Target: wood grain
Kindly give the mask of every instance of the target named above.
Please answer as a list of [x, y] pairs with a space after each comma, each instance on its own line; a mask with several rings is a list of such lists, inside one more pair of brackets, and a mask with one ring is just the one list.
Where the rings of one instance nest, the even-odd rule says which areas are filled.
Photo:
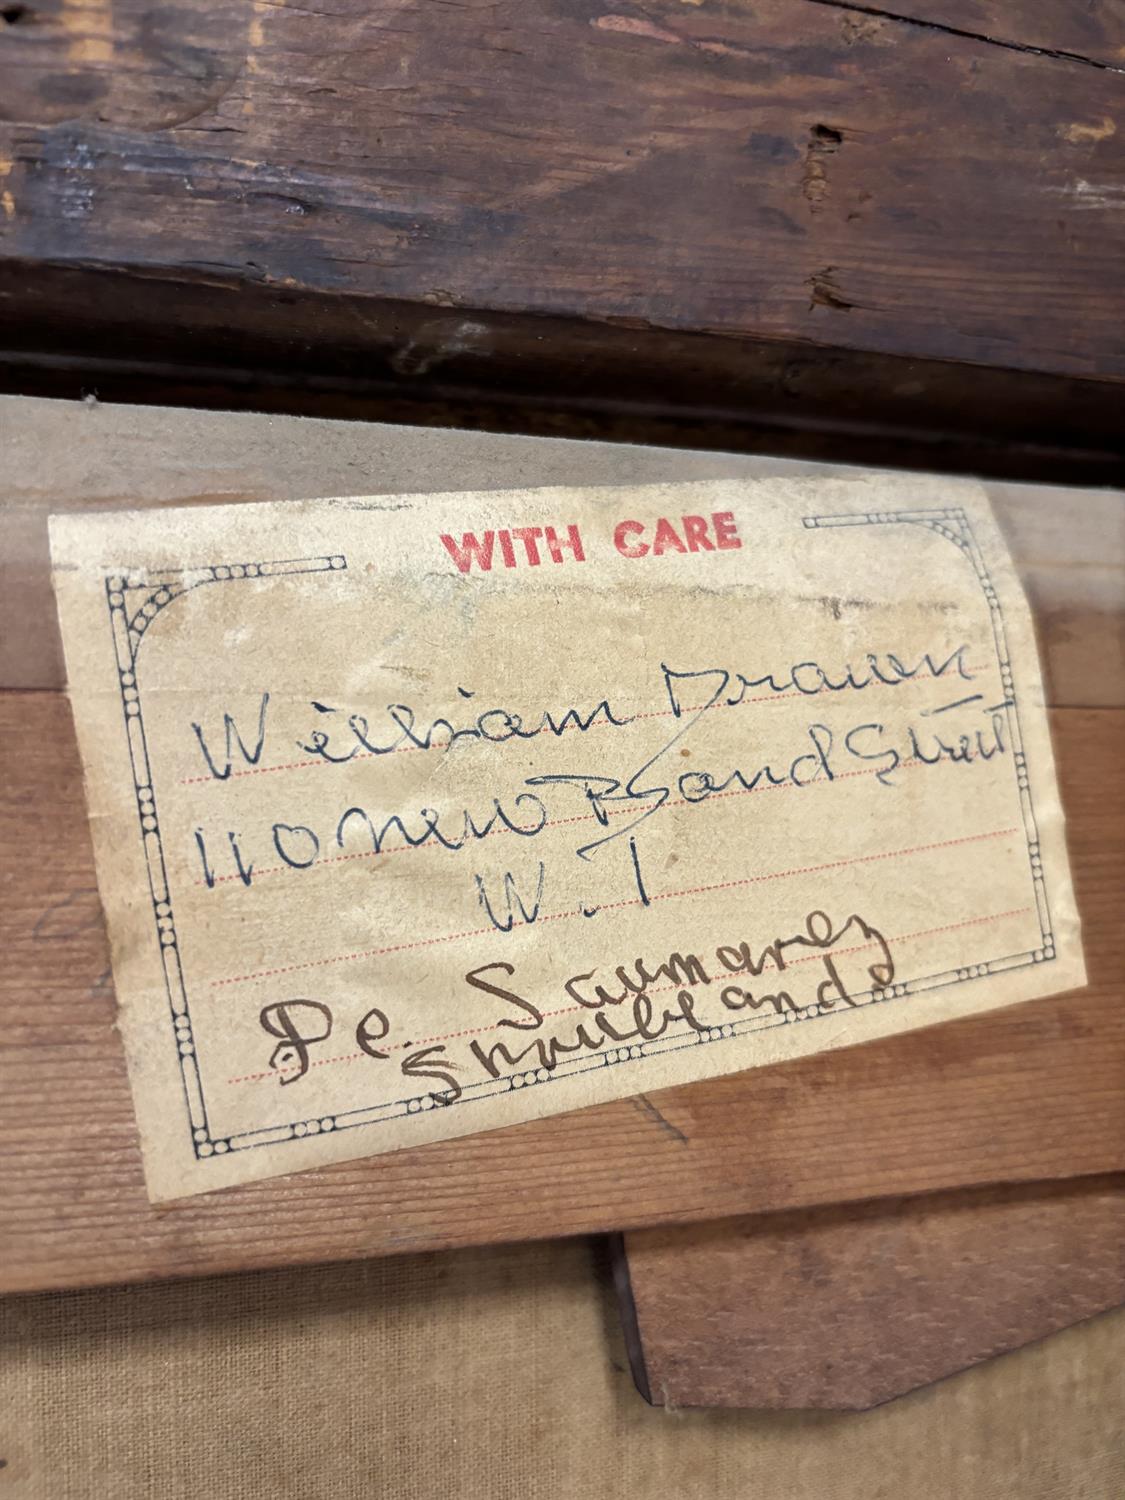
[[871, 1044], [489, 1134], [324, 1169], [154, 1209], [145, 1196], [123, 1055], [113, 1024], [114, 1000], [71, 719], [60, 694], [0, 693], [0, 952], [0, 1200], [5, 1204], [0, 1291], [140, 1279], [677, 1222], [985, 1182], [1018, 1181], [1125, 1170], [1125, 928], [1119, 911], [1125, 882], [1124, 711], [1065, 709], [1051, 715], [1091, 985], [1086, 990]]
[[655, 1404], [664, 1406], [855, 1410], [868, 1408], [1125, 1302], [1125, 1176], [938, 1195], [753, 1217], [680, 1229], [635, 1231], [619, 1242], [617, 1276], [625, 1300], [631, 1359], [639, 1389]]
[[1023, 0], [1000, 11], [987, 0], [893, 0], [886, 5], [850, 4], [848, 0], [812, 0], [853, 16], [850, 25], [873, 40], [895, 23], [890, 16], [958, 38], [982, 41], [997, 48], [1018, 51], [1037, 50], [1057, 60], [1111, 69], [1125, 66], [1120, 5], [1114, 0], [1087, 0], [1081, 4], [1058, 5], [1054, 0]]
[[335, 1], [331, 6], [227, 0], [75, 6], [42, 0], [0, 27], [0, 345], [11, 368], [162, 381], [294, 381], [307, 391], [493, 392], [499, 400], [645, 406], [774, 430], [892, 431], [933, 451], [952, 433], [975, 433], [982, 460], [996, 440], [1121, 475], [1120, 383], [1125, 146], [1121, 9], [1110, 4], [1060, 7], [1029, 0], [996, 11], [973, 0], [914, 0], [902, 8], [810, 0], [599, 5], [590, 0]]

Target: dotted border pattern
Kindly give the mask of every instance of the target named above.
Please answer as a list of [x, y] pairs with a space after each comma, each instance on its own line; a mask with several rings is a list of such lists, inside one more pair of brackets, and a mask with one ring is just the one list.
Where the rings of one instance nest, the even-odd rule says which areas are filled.
[[[559, 1062], [553, 1071], [537, 1068], [464, 1086], [456, 1103], [439, 1107], [430, 1094], [359, 1108], [324, 1117], [298, 1120], [226, 1137], [212, 1135], [196, 1059], [188, 999], [185, 990], [148, 755], [136, 669], [137, 656], [147, 630], [161, 611], [188, 591], [206, 584], [346, 569], [346, 558], [337, 556], [216, 565], [196, 570], [167, 569], [159, 579], [125, 569], [105, 579], [142, 840], [145, 852], [156, 933], [160, 948], [194, 1154], [200, 1161], [236, 1150], [268, 1147], [322, 1133], [374, 1124], [440, 1107], [453, 1108], [482, 1099], [608, 1067], [831, 1014], [814, 1005], [799, 1013], [757, 1014], [698, 1033], [690, 1030]], [[970, 562], [988, 605], [996, 657], [1007, 702], [1006, 713], [1041, 938], [1038, 948], [860, 993], [855, 1001], [889, 1002], [1056, 958], [1038, 836], [1001, 605], [964, 509], [946, 508], [804, 517], [804, 527], [920, 525], [954, 544]]]
[[[1030, 790], [1030, 784], [1007, 636], [1000, 602], [967, 513], [960, 507], [952, 507], [941, 510], [911, 510], [803, 518], [806, 529], [855, 525], [918, 525], [954, 544], [970, 562], [988, 607], [990, 623], [1005, 702], [1005, 711], [1027, 848], [1030, 874], [1034, 891], [1042, 944], [1032, 962], [1055, 958], [1055, 944], [1044, 876], [1038, 827]], [[960, 970], [965, 978], [980, 975]]]
[[196, 1055], [189, 1005], [184, 982], [174, 915], [137, 676], [137, 657], [152, 623], [174, 600], [203, 585], [346, 569], [346, 559], [340, 555], [308, 559], [290, 559], [217, 565], [191, 570], [168, 568], [158, 578], [133, 570], [123, 570], [105, 577], [104, 583], [115, 650], [119, 685], [152, 907], [193, 1146], [197, 1158], [221, 1153], [230, 1146], [212, 1138]]

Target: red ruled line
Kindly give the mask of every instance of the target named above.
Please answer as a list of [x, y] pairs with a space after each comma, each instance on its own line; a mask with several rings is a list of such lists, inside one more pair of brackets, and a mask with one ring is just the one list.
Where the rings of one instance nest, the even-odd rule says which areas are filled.
[[[422, 751], [446, 751], [450, 745], [446, 742], [429, 745], [404, 745], [394, 747], [382, 752], [362, 751], [346, 760], [334, 761], [319, 757], [266, 767], [254, 767], [232, 772], [224, 779], [206, 775], [182, 778], [178, 784], [186, 786], [207, 783], [225, 784], [245, 777], [306, 768], [348, 764], [369, 759], [381, 759], [384, 755]], [[697, 712], [740, 707], [747, 704], [779, 701], [783, 699], [803, 698], [810, 699], [830, 690], [823, 688], [811, 693], [796, 690], [744, 698], [733, 704], [723, 701], [681, 709], [678, 716], [682, 718]], [[641, 711], [630, 715], [626, 722], [617, 724], [605, 718], [595, 720], [588, 728], [625, 728], [634, 721], [677, 716], [672, 708], [665, 710]], [[876, 680], [867, 686], [901, 686], [907, 683], [930, 683], [943, 680], [932, 678], [908, 678], [892, 684]], [[559, 734], [579, 727], [571, 721], [560, 728]], [[974, 666], [965, 669], [974, 673], [983, 673], [989, 669]]]
[[[944, 933], [1028, 913], [1033, 908], [1026, 906], [999, 913], [976, 917], [892, 937], [887, 943], [898, 943]], [[427, 1047], [453, 1039], [490, 1032], [499, 1029], [500, 1021], [479, 1025], [387, 1047], [387, 1052]], [[227, 1083], [233, 1085], [279, 1077], [291, 1072], [300, 1072], [296, 1066], [228, 1078]], [[309, 1068], [349, 1062], [371, 1056], [361, 1051], [336, 1057], [315, 1060], [309, 1064]], [[830, 950], [834, 958], [882, 946], [873, 940], [847, 948]], [[574, 1005], [540, 1013], [545, 1019], [585, 1011], [590, 1007]], [[786, 969], [819, 959], [822, 955], [815, 953], [786, 961]], [[645, 993], [656, 994], [690, 987], [685, 985], [668, 984], [648, 989]], [[719, 983], [725, 976], [733, 982], [737, 975], [708, 976], [710, 982]]]
[[[748, 886], [773, 880], [895, 858], [1007, 836], [1018, 831], [1013, 827], [902, 849], [852, 857], [822, 864], [792, 869], [659, 894], [650, 898], [650, 905], [658, 902]], [[496, 928], [490, 926], [430, 938], [311, 960], [211, 981], [212, 987], [217, 988], [303, 970], [444, 944], [495, 932]], [[583, 914], [580, 908], [539, 917], [534, 925], [538, 926], [551, 921], [577, 918]], [[605, 904], [598, 909], [604, 911], [644, 905], [639, 897]]]
[[[440, 843], [428, 841], [417, 845], [401, 845], [374, 851], [362, 851], [316, 859], [311, 865], [297, 867], [284, 864], [265, 868], [252, 867], [253, 880], [280, 873], [299, 873], [357, 859], [369, 859], [403, 853], [441, 850], [455, 854], [458, 850], [446, 850]], [[831, 784], [828, 777], [818, 777], [806, 783], [764, 783], [758, 786], [714, 793], [703, 799], [678, 798], [667, 800], [660, 809], [688, 806], [696, 806], [730, 797], [762, 792], [795, 789]], [[548, 820], [539, 831], [584, 822], [598, 821], [596, 814], [589, 813]], [[833, 774], [832, 782], [879, 774], [879, 767]], [[251, 889], [238, 873], [214, 877], [212, 885], [239, 881], [244, 889]], [[606, 817], [631, 815], [639, 810], [635, 807], [606, 809]], [[902, 761], [895, 767], [895, 771], [914, 768], [929, 763], [911, 759]], [[511, 831], [503, 823], [487, 831], [484, 837]], [[197, 878], [193, 884], [200, 887], [207, 884], [205, 878]]]

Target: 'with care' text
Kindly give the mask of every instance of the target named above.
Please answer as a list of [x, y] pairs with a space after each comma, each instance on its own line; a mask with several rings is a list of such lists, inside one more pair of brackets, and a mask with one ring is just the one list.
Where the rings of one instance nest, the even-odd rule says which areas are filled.
[[[579, 526], [571, 523], [564, 528], [523, 526], [462, 533], [460, 543], [450, 534], [441, 534], [440, 540], [461, 573], [469, 573], [474, 566], [481, 572], [490, 572], [496, 562], [509, 569], [521, 566], [538, 567], [541, 563], [584, 562], [586, 557]], [[612, 533], [615, 550], [624, 557], [634, 559], [677, 553], [740, 549], [742, 544], [732, 512], [722, 511], [709, 516], [684, 515], [676, 519], [660, 516], [651, 526], [634, 519], [619, 520]]]

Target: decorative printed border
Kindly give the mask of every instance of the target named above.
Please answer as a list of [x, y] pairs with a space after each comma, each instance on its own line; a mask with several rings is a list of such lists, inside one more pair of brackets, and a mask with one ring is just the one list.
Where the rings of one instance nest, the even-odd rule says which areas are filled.
[[166, 989], [179, 1060], [185, 1102], [196, 1157], [205, 1157], [230, 1147], [212, 1139], [195, 1051], [189, 1005], [184, 982], [137, 678], [137, 658], [147, 632], [162, 610], [191, 590], [209, 584], [345, 569], [347, 561], [341, 556], [217, 565], [193, 570], [168, 568], [156, 579], [133, 569], [106, 577], [105, 584], [122, 703], [157, 940], [160, 948]]
[[[814, 1006], [801, 1013], [757, 1015], [711, 1028], [707, 1033], [667, 1033], [653, 1040], [598, 1052], [597, 1057], [562, 1060], [551, 1071], [543, 1067], [465, 1086], [454, 1104], [437, 1106], [431, 1094], [355, 1109], [317, 1119], [303, 1119], [227, 1137], [212, 1135], [196, 1055], [188, 998], [185, 989], [137, 678], [137, 657], [147, 631], [160, 612], [185, 593], [207, 584], [335, 571], [348, 567], [343, 555], [219, 565], [194, 570], [166, 569], [157, 578], [132, 570], [106, 577], [105, 584], [152, 906], [195, 1157], [202, 1160], [234, 1150], [264, 1147], [335, 1130], [357, 1128], [438, 1107], [452, 1108], [514, 1090], [778, 1026], [816, 1019], [822, 1013]], [[1005, 627], [999, 600], [967, 514], [960, 507], [804, 517], [804, 527], [919, 525], [954, 544], [970, 562], [987, 603], [1001, 682], [1041, 939], [1038, 948], [856, 994], [855, 999], [885, 1002], [1054, 959], [1056, 953]]]

